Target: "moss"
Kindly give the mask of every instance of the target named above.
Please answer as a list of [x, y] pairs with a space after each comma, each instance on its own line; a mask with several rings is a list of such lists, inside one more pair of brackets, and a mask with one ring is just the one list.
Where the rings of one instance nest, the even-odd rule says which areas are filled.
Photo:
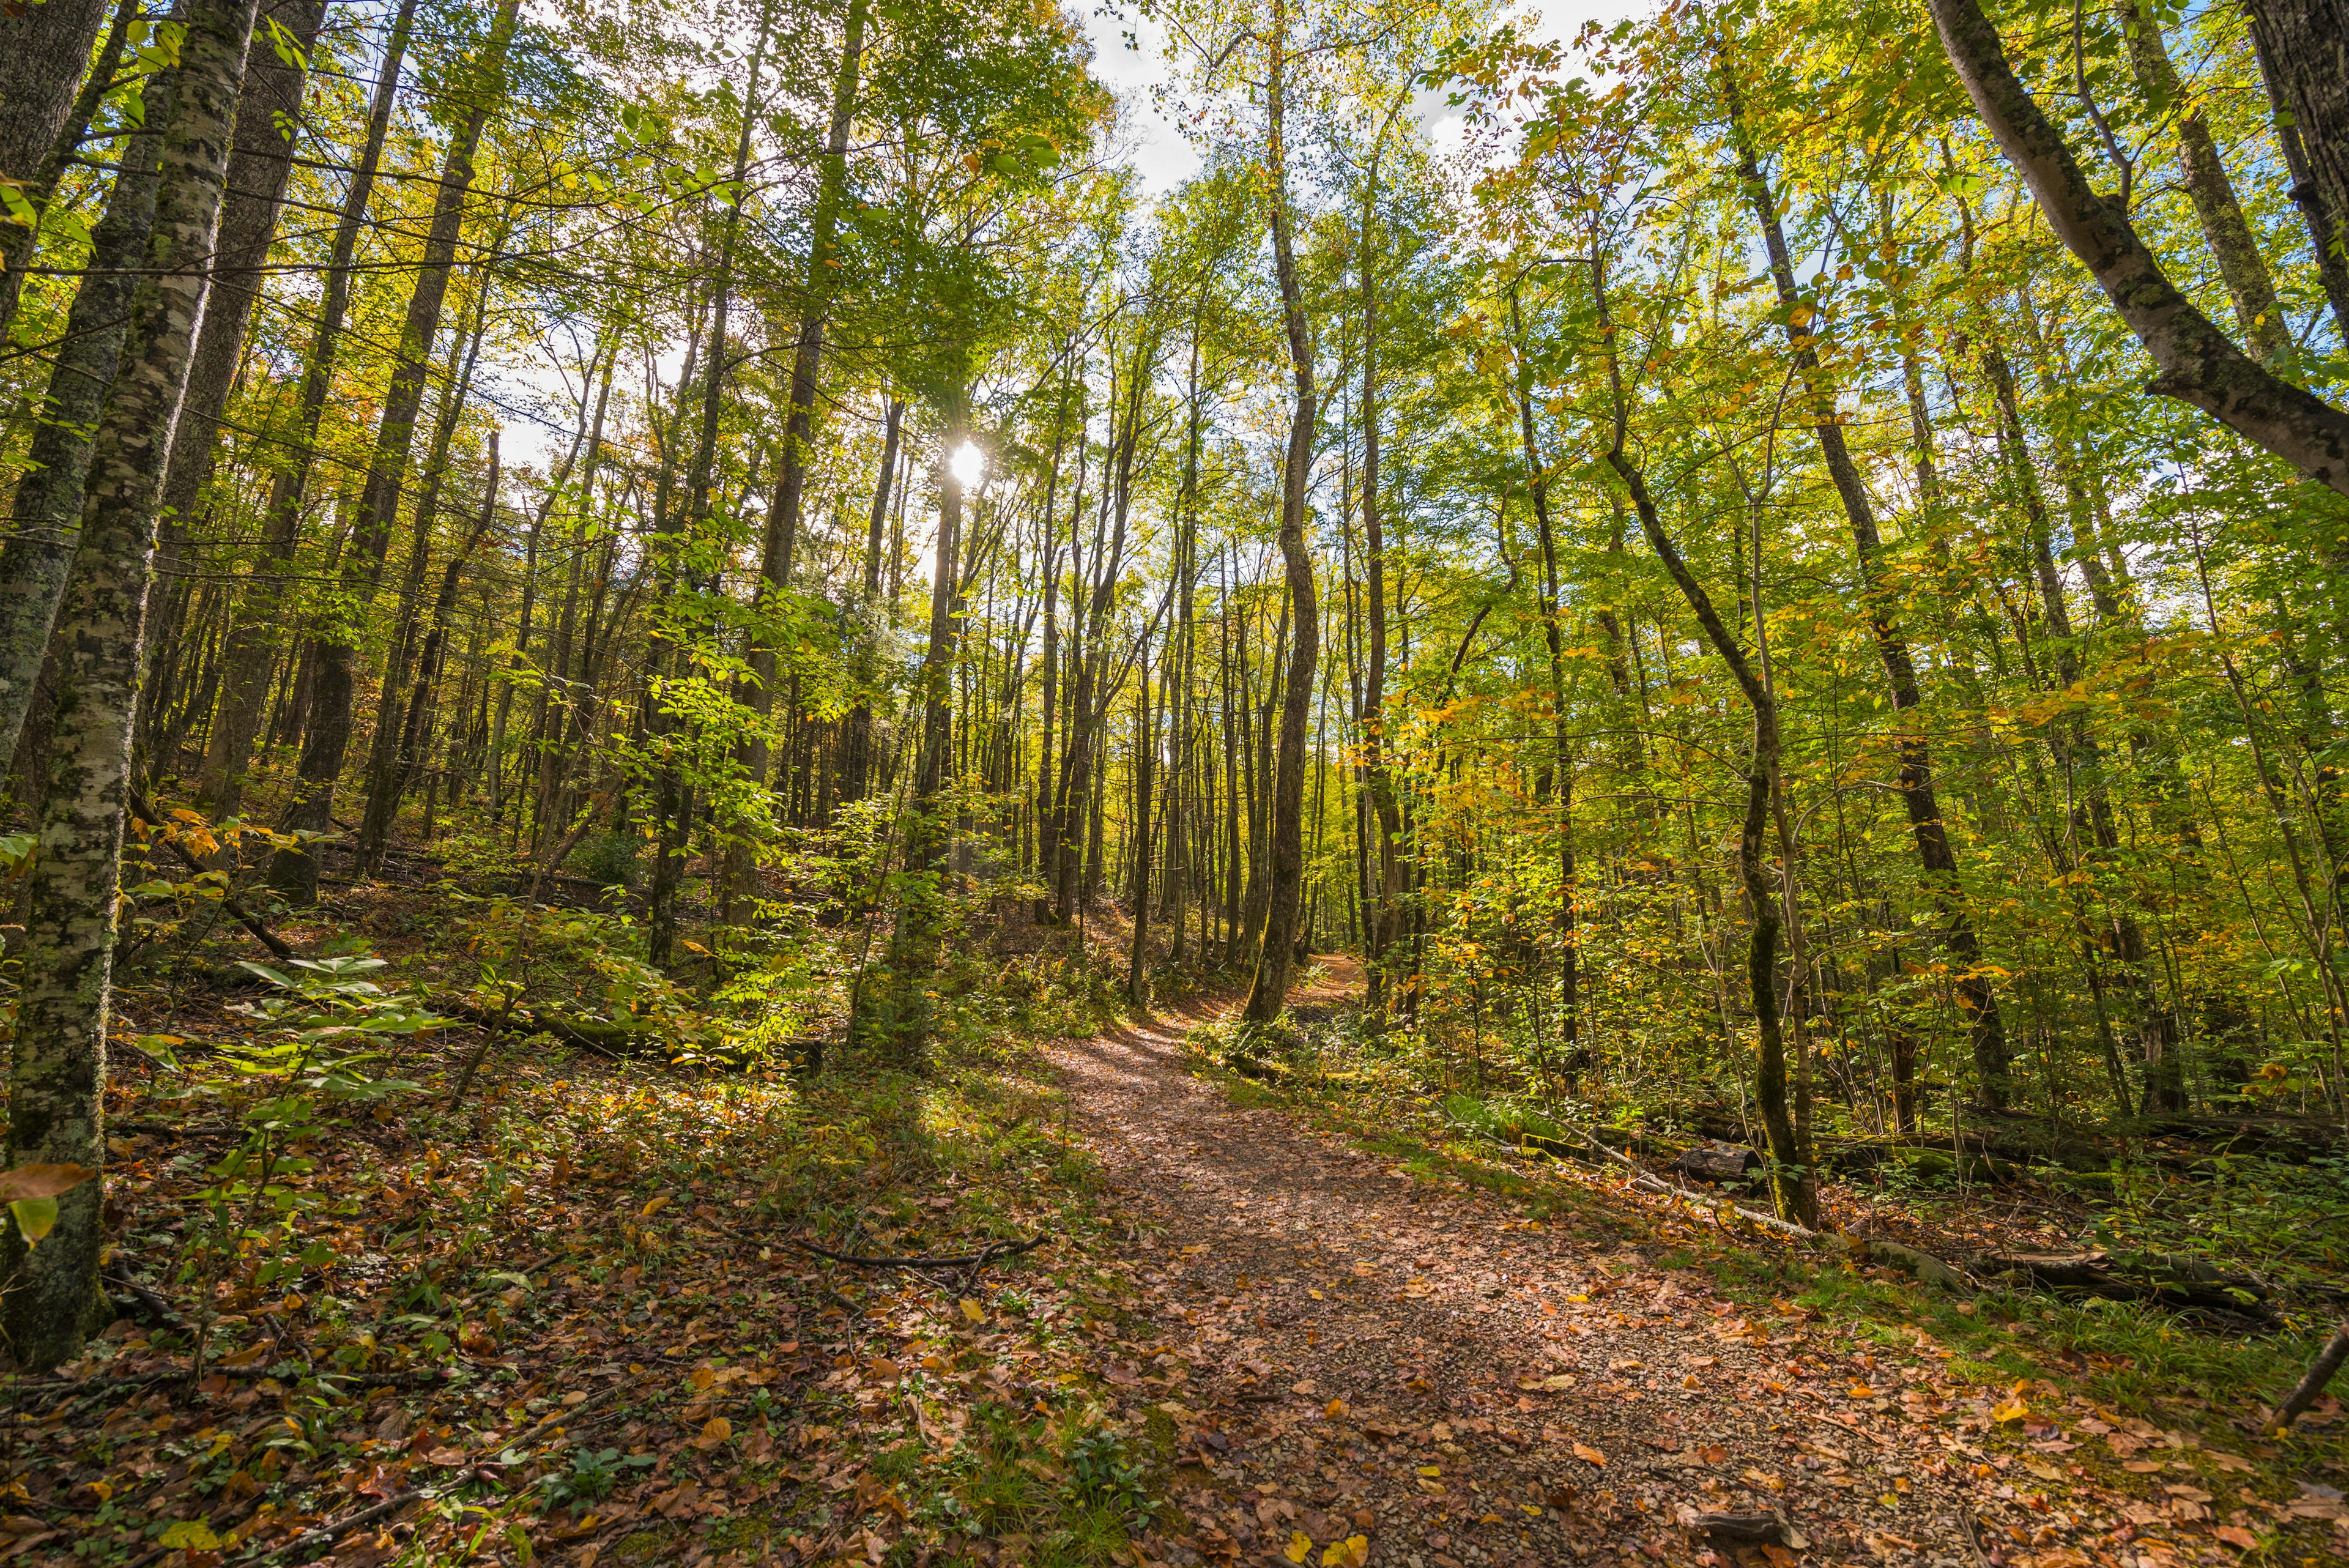
[[649, 1562], [660, 1558], [673, 1544], [674, 1532], [667, 1529], [641, 1529], [624, 1537], [613, 1546], [611, 1555], [616, 1562]]

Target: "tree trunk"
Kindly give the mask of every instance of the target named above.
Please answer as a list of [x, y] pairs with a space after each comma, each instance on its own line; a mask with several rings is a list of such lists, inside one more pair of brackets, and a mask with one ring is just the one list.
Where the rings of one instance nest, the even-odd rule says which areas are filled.
[[2251, 31], [2257, 60], [2270, 100], [2271, 118], [2292, 183], [2288, 194], [2302, 215], [2323, 287], [2334, 317], [2335, 329], [2344, 345], [2349, 345], [2349, 256], [2343, 254], [2340, 238], [2349, 231], [2349, 212], [2330, 206], [2315, 177], [2294, 108], [2261, 40], [2256, 26]]
[[1578, 940], [1573, 819], [1573, 760], [1568, 727], [1557, 552], [1549, 502], [1548, 473], [1538, 445], [1533, 412], [1531, 368], [1515, 294], [1510, 301], [1511, 325], [1518, 338], [1517, 408], [1530, 504], [1534, 514], [1542, 557], [1539, 594], [1547, 659], [1552, 712], [1551, 754], [1548, 760], [1559, 815], [1558, 834], [1561, 1053], [1569, 1072], [1580, 1057]]
[[[6, 1163], [49, 1162], [104, 1167], [104, 1096], [121, 843], [144, 616], [164, 463], [208, 281], [238, 85], [254, 25], [256, 0], [189, 0], [177, 77], [160, 126], [156, 208], [142, 275], [131, 302], [124, 361], [99, 411], [80, 536], [59, 627], [58, 692], [12, 1046]], [[76, 1354], [104, 1310], [99, 1281], [103, 1185], [92, 1179], [60, 1197], [56, 1228], [36, 1251], [28, 1251], [11, 1226], [0, 1239], [8, 1287], [0, 1296], [0, 1326], [22, 1366], [45, 1372]]]
[[[213, 471], [222, 415], [234, 384], [252, 315], [259, 296], [292, 163], [292, 128], [298, 123], [306, 84], [308, 55], [323, 20], [326, 0], [264, 0], [260, 18], [275, 21], [295, 50], [292, 63], [279, 54], [279, 38], [257, 23], [245, 66], [233, 144], [225, 182], [213, 282], [193, 350], [189, 379], [164, 483], [156, 571], [159, 580], [171, 586], [190, 574], [187, 546], [191, 524]], [[156, 658], [164, 658], [179, 639], [178, 614], [186, 596], [171, 591], [152, 616], [148, 639]], [[135, 750], [147, 755], [150, 727], [162, 718], [161, 705], [151, 698], [143, 703]], [[150, 689], [158, 686], [157, 671], [149, 671]]]
[[1148, 1011], [1150, 993], [1147, 950], [1152, 843], [1151, 797], [1156, 745], [1149, 684], [1149, 630], [1145, 628], [1137, 654], [1136, 720], [1133, 761], [1134, 797], [1133, 836], [1133, 858], [1130, 903], [1132, 919], [1127, 983], [1127, 1002], [1138, 1014]]
[[[506, 58], [514, 31], [519, 0], [501, 0], [481, 58], [470, 63], [461, 89], [469, 112], [448, 148], [434, 211], [399, 340], [398, 358], [386, 393], [352, 539], [342, 562], [343, 603], [316, 637], [312, 707], [294, 791], [282, 825], [285, 831], [316, 836], [330, 830], [335, 794], [353, 725], [357, 625], [374, 592], [406, 482], [409, 460], [475, 166], [474, 156], [489, 116], [503, 95]], [[316, 902], [318, 857], [307, 837], [278, 849], [271, 862], [268, 879], [289, 902], [300, 906]]]
[[1242, 1015], [1251, 1023], [1270, 1023], [1285, 1006], [1293, 965], [1303, 878], [1302, 823], [1306, 731], [1317, 675], [1320, 617], [1304, 521], [1317, 413], [1313, 365], [1301, 286], [1292, 245], [1286, 180], [1284, 130], [1288, 0], [1275, 0], [1268, 78], [1268, 165], [1271, 229], [1286, 339], [1294, 377], [1295, 400], [1284, 467], [1279, 543], [1295, 631], [1283, 700], [1269, 828], [1268, 901], [1251, 989]]
[[368, 787], [357, 846], [357, 875], [377, 875], [399, 802], [393, 784], [399, 745], [400, 693], [416, 650], [418, 615], [453, 441], [470, 396], [486, 326], [490, 278], [484, 273], [476, 290], [471, 329], [461, 326], [451, 342], [441, 401], [424, 467], [424, 482], [411, 511], [409, 555], [400, 585], [388, 654], [378, 697], [375, 729], [363, 774]]
[[[2246, 0], [2245, 9], [2262, 66], [2291, 111], [2292, 128], [2306, 173], [2292, 170], [2295, 186], [2309, 185], [2336, 239], [2349, 227], [2349, 0]], [[2301, 190], [2293, 190], [2294, 201], [2304, 201]]]
[[26, 469], [15, 493], [14, 534], [0, 559], [0, 777], [12, 763], [50, 640], [50, 631], [73, 560], [91, 458], [95, 420], [115, 376], [127, 328], [127, 317], [155, 212], [158, 174], [156, 138], [131, 138], [105, 213], [94, 233], [92, 253], [67, 317], [64, 337], [29, 443]]
[[[69, 128], [107, 10], [105, 0], [47, 0], [0, 6], [0, 180], [34, 185]], [[32, 225], [0, 217], [0, 265], [5, 265], [5, 281], [0, 281], [0, 338], [13, 322], [25, 266], [30, 258], [36, 237]], [[94, 67], [101, 76], [110, 76], [116, 50], [109, 50]], [[27, 203], [38, 213], [48, 193], [36, 188], [26, 193]]]
[[2158, 114], [2176, 113], [2180, 161], [2189, 198], [2229, 294], [2240, 332], [2261, 360], [2269, 361], [2290, 344], [2290, 335], [2263, 259], [2241, 210], [2221, 153], [2199, 108], [2189, 100], [2164, 44], [2158, 21], [2143, 0], [2120, 0], [2119, 11], [2133, 71], [2150, 106]]
[[[1367, 656], [1361, 720], [1364, 774], [1375, 852], [1371, 898], [1364, 911], [1368, 1010], [1373, 1023], [1383, 1023], [1388, 989], [1385, 951], [1396, 933], [1402, 877], [1401, 822], [1386, 747], [1384, 699], [1388, 658], [1385, 546], [1381, 504], [1379, 403], [1379, 328], [1376, 254], [1372, 234], [1379, 164], [1386, 130], [1383, 127], [1366, 175], [1366, 192], [1358, 244], [1364, 340], [1361, 385]], [[1391, 111], [1385, 126], [1393, 125], [1396, 111]]]
[[258, 552], [234, 617], [227, 650], [221, 701], [209, 741], [199, 796], [222, 815], [234, 815], [241, 806], [246, 772], [284, 636], [276, 621], [285, 589], [285, 571], [295, 552], [321, 421], [347, 312], [357, 242], [378, 172], [418, 1], [402, 0], [387, 35], [365, 138], [339, 218], [304, 374], [295, 427], [272, 485]]
[[868, 988], [859, 999], [875, 1011], [857, 1032], [906, 1058], [918, 1054], [926, 1042], [932, 1014], [926, 990], [939, 961], [947, 857], [953, 833], [944, 797], [953, 762], [952, 667], [958, 638], [958, 609], [964, 493], [950, 459], [968, 431], [963, 394], [958, 391], [947, 408], [937, 482], [939, 504], [926, 646], [912, 694], [919, 702], [920, 738], [904, 851], [905, 878], [890, 945], [885, 985]]
[[1788, 1084], [1776, 973], [1781, 921], [1779, 899], [1764, 867], [1763, 840], [1769, 823], [1779, 763], [1779, 736], [1775, 700], [1665, 530], [1640, 469], [1625, 452], [1628, 410], [1607, 296], [1602, 258], [1594, 253], [1590, 263], [1599, 335], [1607, 348], [1613, 410], [1611, 441], [1604, 459], [1624, 484], [1650, 545], [1749, 703], [1754, 723], [1738, 853], [1740, 875], [1753, 915], [1746, 962], [1749, 998], [1757, 1025], [1756, 1095], [1774, 1162], [1769, 1172], [1778, 1212], [1785, 1219], [1816, 1229], [1816, 1198], [1808, 1149], [1799, 1137], [1788, 1107]]
[[221, 416], [235, 379], [250, 320], [259, 296], [292, 164], [292, 127], [298, 123], [306, 85], [306, 58], [323, 22], [326, 0], [265, 0], [262, 16], [281, 26], [298, 52], [293, 64], [280, 55], [277, 37], [257, 26], [246, 63], [220, 221], [218, 261], [193, 353], [186, 392], [162, 493], [165, 536], [185, 533], [213, 469]]
[[[858, 607], [864, 619], [856, 633], [858, 698], [848, 718], [842, 771], [841, 797], [843, 802], [862, 802], [871, 786], [873, 712], [865, 686], [877, 673], [876, 644], [881, 624], [893, 614], [895, 607], [879, 603], [883, 545], [902, 432], [904, 405], [894, 397], [885, 399], [883, 453], [870, 512]], [[1049, 498], [1046, 512], [1049, 525], [1050, 508]]]
[[[2349, 415], [2271, 372], [2239, 348], [2173, 286], [2122, 212], [2096, 193], [2054, 125], [2011, 71], [1995, 29], [1974, 0], [1928, 0], [1947, 54], [1976, 109], [2025, 181], [2051, 227], [2093, 275], [2158, 368], [2147, 389], [2192, 404], [2327, 487], [2349, 496]], [[2349, 75], [2339, 61], [2344, 36], [2337, 0], [2265, 0], [2254, 9], [2254, 25], [2276, 36], [2270, 47], [2314, 164], [2321, 191], [2349, 193]], [[2330, 36], [2310, 27], [2320, 11], [2333, 16]]]
[[389, 774], [381, 787], [387, 804], [382, 812], [387, 824], [396, 814], [423, 760], [428, 742], [427, 728], [432, 695], [441, 667], [451, 614], [458, 597], [461, 573], [475, 548], [494, 525], [500, 475], [498, 434], [493, 431], [489, 437], [489, 463], [480, 512], [471, 529], [445, 566], [443, 578], [429, 612], [428, 630], [420, 647]]
[[[1888, 585], [1882, 542], [1867, 489], [1845, 441], [1837, 393], [1813, 347], [1819, 325], [1806, 316], [1775, 201], [1745, 130], [1736, 88], [1723, 64], [1723, 85], [1744, 182], [1763, 233], [1769, 266], [1781, 304], [1790, 312], [1785, 328], [1795, 368], [1802, 378], [1822, 456], [1847, 516], [1873, 636], [1901, 733], [1896, 740], [1899, 785], [1923, 877], [1941, 915], [1945, 943], [1956, 965], [1961, 1005], [1965, 1009], [1980, 1095], [1985, 1106], [2003, 1107], [2010, 1096], [2010, 1054], [1998, 998], [1982, 968], [1979, 940], [1963, 903], [1956, 859], [1939, 805], [1930, 749], [1922, 735], [1909, 730], [1909, 716], [1921, 706], [1921, 692], [1909, 644], [1898, 618], [1898, 593]], [[1930, 464], [1929, 441], [1919, 462]]]

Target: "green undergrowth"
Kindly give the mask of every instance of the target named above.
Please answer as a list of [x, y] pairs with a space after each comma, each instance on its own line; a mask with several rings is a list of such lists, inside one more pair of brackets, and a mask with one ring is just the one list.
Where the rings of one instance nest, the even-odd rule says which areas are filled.
[[[1954, 1374], [1991, 1386], [2040, 1379], [2114, 1411], [2209, 1433], [2209, 1442], [2248, 1451], [2278, 1475], [2335, 1469], [2349, 1459], [2349, 1418], [2302, 1427], [2285, 1443], [2259, 1437], [2258, 1417], [2295, 1382], [2333, 1325], [2320, 1309], [2286, 1312], [2276, 1328], [2249, 1333], [2148, 1305], [1996, 1289], [1960, 1300], [1892, 1272], [1826, 1257], [1753, 1233], [1733, 1243], [1719, 1229], [1608, 1189], [1614, 1173], [1593, 1154], [1564, 1158], [1596, 1137], [1621, 1147], [1640, 1142], [1633, 1127], [1567, 1127], [1562, 1119], [1525, 1103], [1419, 1085], [1354, 1018], [1345, 1016], [1252, 1030], [1227, 1021], [1202, 1026], [1188, 1038], [1197, 1061], [1239, 1104], [1289, 1108], [1362, 1151], [1383, 1157], [1429, 1185], [1485, 1192], [1593, 1243], [1637, 1245], [1663, 1265], [1698, 1267], [1759, 1321], [1822, 1323], [1839, 1334], [1907, 1350], [1927, 1343]], [[2140, 1172], [2124, 1177], [2122, 1189], [2165, 1193], [2163, 1204], [2140, 1200], [2107, 1220], [2111, 1232], [2208, 1245], [2225, 1227], [2181, 1208], [2176, 1180]], [[2336, 1231], [2295, 1242], [2313, 1257], [2342, 1244]], [[2330, 1204], [2321, 1168], [2311, 1181], [2310, 1207]], [[2218, 1217], [2241, 1213], [2240, 1194], [2213, 1207]]]
[[[1093, 1392], [1103, 1351], [1136, 1360], [1133, 1286], [1108, 1261], [1097, 1176], [1030, 1037], [1093, 1027], [1106, 988], [1043, 963], [1010, 995], [983, 974], [952, 996], [920, 1057], [894, 1061], [836, 1046], [814, 1073], [771, 1053], [750, 1067], [716, 1052], [615, 1060], [549, 1043], [434, 1030], [373, 960], [302, 965], [270, 992], [141, 1044], [109, 1092], [116, 1138], [109, 1199], [122, 1213], [109, 1266], [171, 1307], [172, 1322], [119, 1321], [75, 1369], [128, 1387], [12, 1429], [26, 1473], [49, 1478], [11, 1517], [74, 1542], [94, 1565], [145, 1561], [165, 1542], [214, 1542], [223, 1563], [260, 1559], [348, 1508], [356, 1487], [429, 1486], [486, 1465], [422, 1514], [402, 1561], [453, 1564], [494, 1546], [521, 1562], [597, 1544], [601, 1562], [660, 1562], [774, 1549], [900, 1563], [1016, 1540], [1030, 1563], [1101, 1564], [1139, 1529], [1158, 1490], [1151, 1439]], [[1041, 1245], [984, 1269], [917, 1274], [813, 1258], [798, 1242], [861, 1257], [957, 1256], [1041, 1237]], [[213, 1376], [199, 1386], [158, 1382], [188, 1365], [199, 1326]], [[132, 1484], [198, 1453], [187, 1483], [155, 1493]], [[451, 978], [419, 959], [405, 972], [443, 987]], [[132, 1433], [126, 1407], [159, 1386]]]

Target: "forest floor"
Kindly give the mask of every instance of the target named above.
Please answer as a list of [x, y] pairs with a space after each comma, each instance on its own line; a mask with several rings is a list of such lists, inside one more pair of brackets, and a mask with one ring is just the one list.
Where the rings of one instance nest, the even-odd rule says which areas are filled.
[[[2338, 1562], [2349, 1537], [2333, 1488], [2245, 1485], [2267, 1464], [2036, 1380], [1982, 1386], [1980, 1367], [1905, 1324], [1839, 1322], [1816, 1309], [1728, 1291], [1670, 1242], [1628, 1240], [1623, 1214], [1528, 1220], [1523, 1203], [1470, 1183], [1425, 1179], [1426, 1170], [1234, 1084], [1253, 1107], [1199, 1076], [1185, 1034], [1216, 1006], [1206, 1002], [1057, 1050], [1082, 1133], [1142, 1234], [1162, 1366], [1189, 1367], [1178, 1401], [1188, 1440], [1173, 1493], [1188, 1523], [1168, 1556], [1345, 1563], [1362, 1556], [1416, 1568], [1613, 1560], [2076, 1564], [2233, 1561], [2245, 1548]], [[1781, 1542], [1740, 1547], [1701, 1528], [1709, 1515], [1777, 1513]], [[1359, 991], [1356, 966], [1335, 958], [1297, 1006]]]
[[[1091, 1037], [1043, 1044], [1010, 1024], [967, 1027], [916, 1064], [843, 1058], [812, 1076], [594, 1055], [450, 1028], [401, 1049], [413, 1093], [364, 1106], [294, 1148], [314, 1166], [282, 1171], [285, 1223], [242, 1221], [204, 1197], [242, 1134], [223, 1090], [131, 1053], [109, 1089], [116, 1288], [145, 1301], [59, 1376], [0, 1385], [0, 1563], [83, 1568], [189, 1568], [330, 1560], [351, 1568], [451, 1564], [924, 1564], [1475, 1568], [1557, 1562], [2163, 1568], [2185, 1561], [2313, 1566], [2349, 1553], [2337, 1437], [2268, 1443], [2240, 1391], [2172, 1386], [2151, 1360], [2124, 1394], [2095, 1367], [2028, 1344], [2033, 1320], [1706, 1231], [1601, 1174], [1516, 1172], [1434, 1147], [1388, 1110], [1220, 1077], [1193, 1033], [1235, 1002], [1207, 994]], [[254, 1025], [231, 996], [195, 980], [129, 997], [140, 1027], [169, 1029], [184, 1068]], [[953, 1258], [1025, 1240], [1036, 1248], [977, 1269], [836, 1263], [803, 1247], [874, 1258]], [[1326, 960], [1293, 1000], [1300, 1013], [1343, 1005], [1361, 981], [1346, 960]], [[1777, 1541], [1742, 1546], [1704, 1530], [1704, 1515], [1770, 1514]], [[430, 989], [453, 959], [438, 945], [402, 957], [387, 978]], [[429, 931], [430, 898], [401, 894], [371, 924]], [[460, 1106], [450, 1086], [476, 1061], [480, 1079]]]

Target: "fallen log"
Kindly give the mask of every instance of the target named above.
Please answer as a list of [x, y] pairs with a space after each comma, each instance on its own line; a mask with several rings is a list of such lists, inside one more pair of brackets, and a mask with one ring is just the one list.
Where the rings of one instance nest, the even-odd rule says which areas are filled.
[[1747, 1180], [1761, 1174], [1764, 1164], [1757, 1152], [1749, 1147], [1717, 1141], [1691, 1147], [1681, 1154], [1671, 1168], [1680, 1174], [1715, 1184]]
[[2123, 1262], [2103, 1252], [2064, 1253], [1989, 1252], [1976, 1256], [1969, 1266], [1977, 1275], [2012, 1279], [2061, 1295], [2082, 1295], [2118, 1301], [2147, 1301], [2186, 1309], [2224, 1312], [2265, 1318], [2271, 1291], [2252, 1276], [2226, 1274], [2201, 1259], [2160, 1255]]
[[579, 1017], [521, 1007], [501, 1011], [457, 999], [442, 997], [429, 1000], [428, 1006], [490, 1031], [526, 1035], [547, 1034], [561, 1042], [613, 1058], [650, 1051], [659, 1038], [656, 1032], [632, 1029], [602, 1020]]
[[[1711, 1207], [1717, 1217], [1730, 1213], [1760, 1229], [1800, 1241], [1837, 1248], [1857, 1258], [1907, 1272], [1924, 1283], [1961, 1295], [1971, 1293], [1970, 1282], [1961, 1272], [1931, 1255], [1897, 1243], [1816, 1231], [1796, 1223], [1671, 1184], [1593, 1139], [1589, 1147], [1630, 1170], [1633, 1188], [1673, 1197], [1693, 1204]], [[1563, 1130], [1579, 1131], [1568, 1125]]]

